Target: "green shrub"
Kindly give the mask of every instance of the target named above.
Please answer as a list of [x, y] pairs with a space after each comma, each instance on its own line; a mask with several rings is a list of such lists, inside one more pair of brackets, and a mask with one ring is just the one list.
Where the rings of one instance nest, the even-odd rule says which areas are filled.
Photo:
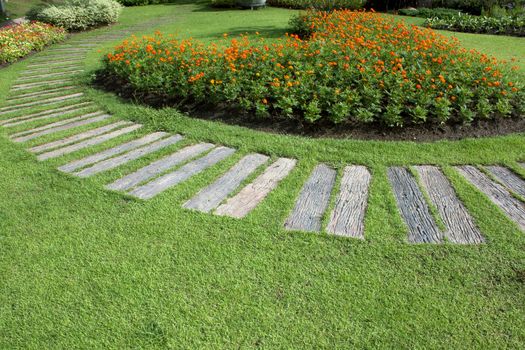
[[424, 25], [434, 29], [440, 29], [463, 32], [493, 34], [502, 35], [525, 36], [525, 16], [515, 17], [505, 16], [507, 17], [493, 17], [466, 15], [461, 15], [448, 18], [429, 18], [425, 21]]
[[302, 9], [313, 8], [321, 10], [342, 9], [358, 9], [363, 7], [366, 0], [267, 0], [267, 5], [278, 7], [292, 8], [297, 9]]
[[214, 7], [231, 7], [235, 6], [235, 0], [211, 0], [211, 5]]
[[397, 12], [402, 15], [418, 17], [425, 18], [435, 18], [433, 17], [442, 18], [448, 18], [459, 15], [461, 12], [458, 10], [443, 8], [420, 8], [416, 9], [402, 9]]
[[26, 14], [30, 20], [34, 20], [62, 27], [68, 30], [76, 31], [85, 30], [89, 28], [114, 23], [118, 20], [122, 7], [116, 0], [67, 0], [62, 4], [45, 4], [34, 7]]
[[139, 6], [153, 4], [157, 4], [174, 2], [177, 0], [116, 0], [119, 1], [122, 5], [127, 6]]

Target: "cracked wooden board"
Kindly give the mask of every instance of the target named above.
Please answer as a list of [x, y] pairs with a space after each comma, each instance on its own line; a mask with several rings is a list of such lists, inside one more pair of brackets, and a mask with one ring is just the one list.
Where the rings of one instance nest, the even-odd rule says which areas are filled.
[[465, 207], [462, 202], [458, 199], [455, 191], [448, 180], [438, 167], [432, 166], [414, 166], [419, 175], [422, 185], [428, 193], [430, 199], [437, 210], [446, 227], [444, 235], [450, 242], [458, 244], [479, 244], [484, 242], [484, 238]]
[[35, 121], [49, 119], [62, 116], [68, 114], [79, 112], [85, 109], [89, 108], [93, 108], [96, 106], [90, 102], [85, 102], [80, 104], [68, 105], [60, 108], [56, 108], [40, 112], [22, 116], [1, 120], [0, 121], [0, 125], [4, 127], [11, 127]]
[[85, 94], [81, 93], [74, 93], [76, 94], [71, 94], [63, 96], [59, 96], [40, 100], [23, 103], [15, 105], [9, 105], [5, 107], [0, 108], [0, 115], [8, 114], [15, 112], [19, 112], [25, 109], [33, 108], [58, 103], [65, 101], [82, 97]]
[[486, 169], [499, 181], [505, 186], [513, 192], [522, 197], [525, 197], [525, 181], [511, 170], [505, 167], [499, 166], [485, 166]]
[[525, 230], [525, 204], [512, 196], [512, 194], [503, 186], [493, 181], [486, 175], [474, 166], [466, 165], [468, 166], [459, 166], [455, 167], [462, 175], [480, 191], [483, 193], [495, 204], [513, 221], [523, 230]]
[[304, 185], [297, 199], [293, 210], [283, 226], [288, 230], [292, 230], [318, 232], [321, 230], [321, 220], [328, 206], [332, 189], [335, 183], [337, 173], [335, 170], [323, 164], [319, 164], [314, 169], [312, 173]]
[[408, 242], [413, 243], [441, 243], [443, 235], [440, 231], [432, 215], [424, 197], [419, 188], [416, 180], [405, 167], [390, 167], [388, 170], [388, 176], [399, 208], [402, 216], [409, 230]]
[[363, 166], [347, 166], [344, 171], [338, 196], [327, 227], [327, 232], [337, 235], [364, 239], [364, 221], [367, 204], [371, 175], [367, 168]]

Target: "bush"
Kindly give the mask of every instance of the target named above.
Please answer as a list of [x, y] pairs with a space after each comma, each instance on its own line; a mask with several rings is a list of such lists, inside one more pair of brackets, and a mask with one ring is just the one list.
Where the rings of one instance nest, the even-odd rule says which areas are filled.
[[480, 15], [484, 9], [486, 10], [496, 5], [501, 7], [512, 8], [517, 8], [525, 6], [525, 0], [433, 0], [433, 6], [458, 9], [468, 13], [476, 15]]
[[231, 7], [235, 6], [236, 1], [234, 0], [211, 0], [211, 5], [214, 7]]
[[47, 45], [58, 42], [65, 39], [66, 33], [64, 29], [51, 26], [47, 24], [36, 22], [5, 27], [0, 29], [0, 64], [15, 62], [18, 59], [27, 55], [33, 51], [40, 51]]
[[525, 36], [525, 16], [515, 17], [505, 16], [507, 17], [492, 17], [465, 15], [461, 15], [448, 18], [430, 18], [425, 21], [424, 25], [436, 29], [440, 29], [463, 32], [480, 33], [520, 36]]
[[292, 8], [297, 9], [303, 9], [312, 8], [321, 10], [344, 9], [358, 9], [362, 8], [366, 0], [267, 0], [267, 5], [278, 7]]
[[402, 9], [398, 11], [398, 14], [402, 15], [418, 17], [425, 18], [448, 18], [459, 15], [461, 12], [457, 10], [444, 8], [420, 8], [416, 9]]
[[114, 23], [118, 20], [122, 7], [117, 1], [111, 0], [67, 0], [62, 4], [40, 5], [32, 8], [26, 15], [29, 19], [47, 23], [57, 26], [63, 27], [69, 30], [76, 31], [85, 30], [89, 28]]
[[524, 115], [523, 83], [514, 81], [511, 69], [486, 56], [462, 49], [456, 39], [450, 39], [429, 29], [408, 25], [375, 13], [342, 10], [330, 12], [311, 11], [295, 20], [310, 36], [306, 41], [293, 34], [280, 41], [255, 40], [245, 36], [209, 45], [193, 40], [178, 40], [164, 37], [159, 33], [152, 37], [126, 41], [106, 57], [103, 71], [108, 81], [132, 89], [136, 96], [156, 96], [163, 101], [174, 101], [187, 106], [198, 105], [219, 108], [232, 106], [263, 118], [273, 117], [287, 118], [309, 123], [366, 123], [375, 122], [390, 126], [399, 126], [416, 123], [470, 122], [478, 118], [488, 118], [497, 116]]
[[139, 6], [153, 4], [157, 4], [174, 2], [177, 0], [118, 0], [122, 5], [127, 6]]

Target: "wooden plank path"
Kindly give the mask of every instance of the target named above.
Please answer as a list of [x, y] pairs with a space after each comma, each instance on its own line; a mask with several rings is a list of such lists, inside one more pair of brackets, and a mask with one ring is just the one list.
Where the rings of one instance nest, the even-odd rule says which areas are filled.
[[441, 243], [443, 235], [440, 231], [433, 217], [422, 193], [419, 188], [416, 180], [405, 167], [390, 167], [388, 170], [388, 177], [391, 183], [397, 203], [403, 218], [408, 227], [409, 232], [408, 239], [409, 243]]
[[0, 120], [0, 125], [4, 127], [11, 127], [40, 120], [41, 120], [59, 117], [68, 114], [79, 112], [86, 109], [95, 107], [94, 103], [88, 102], [78, 103], [80, 104], [69, 105], [58, 108], [51, 109], [23, 116]]
[[476, 167], [467, 165], [468, 166], [457, 166], [456, 169], [469, 181], [490, 199], [494, 203], [513, 221], [523, 230], [525, 230], [525, 204], [512, 196], [512, 194], [503, 186], [493, 181], [486, 175], [478, 169]]
[[194, 145], [188, 146], [170, 155], [152, 163], [126, 176], [125, 176], [106, 186], [106, 189], [123, 191], [128, 190], [139, 185], [140, 184], [146, 182], [156, 176], [161, 174], [178, 165], [209, 150], [215, 146], [209, 143], [201, 143]]
[[368, 194], [371, 179], [371, 175], [367, 168], [363, 166], [347, 166], [344, 171], [340, 187], [340, 191], [337, 197], [334, 209], [331, 215], [327, 230], [329, 233], [337, 235], [364, 239], [364, 225], [365, 211], [367, 206]]
[[261, 154], [250, 154], [244, 157], [214, 183], [202, 190], [194, 197], [185, 203], [182, 207], [208, 213], [219, 206], [232, 192], [240, 186], [242, 182], [258, 168], [268, 161], [269, 157]]
[[77, 89], [75, 87], [71, 86], [68, 87], [52, 89], [47, 89], [43, 91], [40, 91], [28, 93], [9, 96], [7, 97], [6, 101], [11, 102], [9, 103], [14, 102], [18, 100], [22, 100], [30, 98], [37, 98], [51, 96], [59, 93], [66, 92], [73, 89]]
[[171, 173], [165, 175], [144, 185], [138, 187], [130, 191], [129, 194], [142, 199], [149, 199], [166, 190], [184, 181], [221, 161], [235, 152], [235, 150], [231, 148], [221, 146], [216, 148], [202, 158], [199, 158], [183, 166], [179, 169]]
[[328, 206], [332, 189], [335, 183], [336, 177], [336, 171], [322, 163], [316, 166], [311, 175], [304, 185], [295, 204], [293, 211], [286, 221], [284, 227], [289, 230], [293, 230], [319, 232], [321, 229], [321, 220]]
[[285, 158], [279, 158], [251, 183], [245, 187], [236, 195], [228, 200], [223, 204], [219, 206], [215, 212], [216, 214], [238, 218], [243, 218], [257, 206], [290, 172], [295, 166], [297, 160]]
[[36, 80], [37, 81], [43, 79], [58, 77], [68, 76], [71, 75], [78, 74], [84, 71], [84, 70], [77, 69], [77, 70], [62, 71], [58, 72], [43, 73], [38, 73], [32, 72], [32, 74], [27, 74], [29, 75], [19, 77], [16, 81], [17, 82], [28, 82]]
[[59, 96], [36, 101], [28, 102], [16, 105], [11, 105], [1, 108], [0, 109], [0, 115], [6, 114], [18, 111], [22, 109], [26, 109], [31, 107], [40, 106], [44, 106], [65, 101], [68, 100], [82, 97], [85, 94], [81, 93], [74, 93], [76, 94], [71, 94], [63, 96]]
[[450, 183], [440, 169], [434, 166], [416, 166], [415, 168], [419, 175], [421, 182], [434, 206], [436, 207], [446, 227], [444, 235], [450, 242], [460, 244], [476, 244], [483, 243], [484, 239], [467, 210], [457, 197], [455, 192]]
[[500, 166], [486, 166], [485, 168], [500, 182], [506, 187], [513, 192], [520, 196], [525, 198], [525, 181], [512, 171], [510, 169]]

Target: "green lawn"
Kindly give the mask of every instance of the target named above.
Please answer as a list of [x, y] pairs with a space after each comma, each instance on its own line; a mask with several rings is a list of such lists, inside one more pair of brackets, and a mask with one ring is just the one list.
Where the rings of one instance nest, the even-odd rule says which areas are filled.
[[45, 1], [37, 0], [10, 0], [7, 4], [7, 10], [11, 19], [20, 18], [18, 17], [23, 17], [29, 9], [33, 6], [44, 2]]
[[[89, 179], [79, 179], [59, 173], [55, 167], [111, 144], [48, 162], [38, 162], [21, 145], [10, 142], [4, 129], [0, 129], [0, 348], [15, 348], [228, 348], [524, 348], [525, 340], [525, 235], [494, 205], [453, 170], [455, 164], [504, 164], [525, 176], [517, 161], [525, 161], [525, 134], [479, 139], [427, 143], [316, 139], [270, 134], [214, 122], [194, 119], [171, 109], [157, 110], [133, 105], [110, 94], [86, 88], [86, 92], [115, 116], [144, 124], [145, 131], [164, 130], [184, 134], [187, 142], [208, 141], [237, 148], [236, 156], [145, 203], [103, 190], [103, 185], [161, 156], [157, 154]], [[477, 246], [406, 244], [406, 232], [385, 173], [389, 165], [436, 164], [442, 166], [489, 243]], [[364, 241], [319, 234], [287, 232], [282, 227], [306, 178], [318, 162], [325, 162], [341, 170], [347, 164], [366, 164], [373, 174]], [[221, 174], [249, 151], [298, 158], [298, 167], [244, 221], [182, 210], [181, 204]], [[258, 32], [275, 38], [287, 31], [287, 22], [294, 11], [270, 8], [258, 11], [212, 10], [199, 3], [183, 0], [174, 5], [125, 8], [120, 27], [161, 15], [173, 14], [173, 23], [155, 29], [210, 41], [225, 33]], [[500, 57], [525, 56], [525, 39], [457, 34], [466, 47], [481, 49], [500, 46], [506, 50], [493, 50]], [[16, 76], [28, 64], [24, 61], [0, 70], [0, 105]], [[91, 72], [109, 45], [93, 51], [84, 64]]]

